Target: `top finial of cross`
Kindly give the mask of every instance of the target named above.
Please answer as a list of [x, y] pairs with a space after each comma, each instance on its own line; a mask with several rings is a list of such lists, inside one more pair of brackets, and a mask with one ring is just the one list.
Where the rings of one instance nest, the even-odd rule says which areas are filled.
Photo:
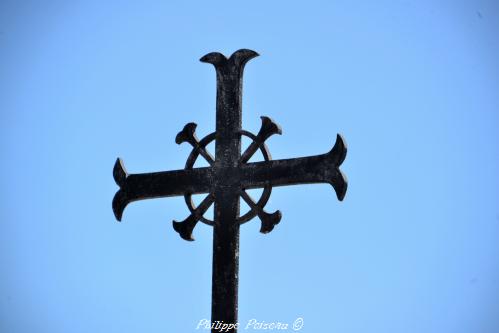
[[242, 66], [246, 64], [250, 60], [260, 55], [256, 52], [248, 49], [241, 49], [236, 51], [228, 58], [221, 53], [217, 52], [211, 52], [200, 58], [200, 61], [203, 62], [212, 64], [216, 67], [228, 63], [232, 63], [236, 65]]

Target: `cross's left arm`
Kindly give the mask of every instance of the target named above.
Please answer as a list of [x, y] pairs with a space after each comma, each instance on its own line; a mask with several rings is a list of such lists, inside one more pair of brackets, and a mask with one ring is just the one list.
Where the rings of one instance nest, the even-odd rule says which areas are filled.
[[124, 168], [121, 159], [118, 159], [113, 170], [114, 179], [120, 188], [114, 197], [112, 205], [116, 219], [120, 222], [125, 207], [131, 202], [139, 200], [183, 195], [187, 193], [193, 194], [206, 193], [210, 192], [212, 185], [212, 179], [211, 168], [199, 168], [149, 173], [135, 174], [128, 174]]

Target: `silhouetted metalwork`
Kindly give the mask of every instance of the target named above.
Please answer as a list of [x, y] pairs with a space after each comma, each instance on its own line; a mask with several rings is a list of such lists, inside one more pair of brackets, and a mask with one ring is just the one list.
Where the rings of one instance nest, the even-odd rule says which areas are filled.
[[[237, 51], [228, 58], [220, 53], [210, 53], [201, 58], [202, 62], [213, 64], [216, 70], [217, 84], [216, 115], [216, 131], [199, 140], [195, 133], [197, 124], [189, 123], [176, 135], [176, 144], [187, 142], [193, 147], [183, 170], [136, 174], [127, 174], [121, 159], [117, 160], [113, 171], [114, 179], [120, 188], [113, 199], [113, 210], [117, 220], [121, 220], [124, 209], [132, 201], [154, 198], [174, 196], [184, 196], [190, 215], [182, 222], [173, 221], [173, 227], [183, 239], [193, 241], [192, 235], [195, 225], [200, 221], [214, 227], [213, 250], [212, 314], [212, 322], [237, 323], [238, 298], [239, 226], [257, 216], [261, 221], [261, 233], [269, 233], [280, 221], [282, 216], [280, 210], [269, 214], [264, 208], [269, 199], [273, 186], [281, 186], [314, 183], [328, 183], [332, 185], [339, 200], [343, 200], [347, 189], [347, 181], [339, 168], [346, 156], [347, 150], [343, 138], [337, 134], [335, 146], [326, 154], [292, 159], [272, 160], [265, 142], [270, 136], [281, 133], [280, 127], [268, 117], [261, 117], [263, 123], [257, 135], [241, 129], [242, 105], [242, 78], [246, 62], [259, 55], [254, 51], [243, 49]], [[261, 197], [255, 201], [245, 190], [263, 187]], [[205, 199], [197, 206], [193, 203], [192, 194], [207, 193]], [[241, 139], [244, 135], [253, 141], [241, 155]], [[194, 168], [195, 161], [201, 155], [211, 166]], [[248, 163], [250, 159], [259, 149], [265, 159], [260, 162]], [[240, 197], [251, 207], [246, 214], [240, 216]], [[214, 219], [210, 220], [202, 215], [214, 204]], [[215, 140], [215, 156], [211, 155], [205, 147]]]

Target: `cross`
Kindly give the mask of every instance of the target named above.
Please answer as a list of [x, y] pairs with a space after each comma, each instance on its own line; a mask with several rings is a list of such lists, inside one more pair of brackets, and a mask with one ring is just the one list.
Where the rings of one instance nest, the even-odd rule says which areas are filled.
[[[269, 233], [281, 219], [280, 210], [270, 214], [263, 209], [271, 194], [272, 187], [301, 184], [320, 183], [328, 183], [332, 185], [339, 200], [343, 200], [347, 189], [347, 181], [339, 168], [346, 156], [347, 149], [342, 137], [338, 134], [333, 148], [326, 154], [299, 158], [272, 160], [265, 142], [270, 136], [282, 133], [280, 128], [271, 118], [263, 117], [261, 127], [256, 135], [242, 129], [242, 83], [244, 67], [249, 60], [259, 55], [255, 51], [241, 48], [228, 58], [217, 52], [210, 53], [202, 57], [199, 61], [215, 65], [217, 84], [216, 109], [216, 131], [199, 140], [195, 133], [196, 123], [188, 123], [176, 137], [176, 144], [189, 143], [194, 148], [188, 157], [184, 169], [180, 170], [135, 174], [128, 174], [125, 169], [122, 160], [118, 158], [113, 169], [113, 176], [120, 188], [115, 195], [112, 204], [113, 210], [117, 220], [121, 221], [124, 209], [131, 202], [145, 199], [176, 196], [183, 196], [191, 214], [182, 222], [173, 221], [173, 227], [184, 240], [193, 240], [192, 233], [196, 224], [200, 221], [213, 226], [212, 307], [212, 332], [216, 332], [215, 323], [231, 324], [229, 332], [237, 332], [239, 248], [239, 235], [240, 225], [258, 216], [261, 221], [261, 233]], [[263, 187], [262, 197], [255, 201], [245, 190]], [[209, 163], [209, 167], [194, 168], [194, 163], [200, 155]], [[240, 217], [240, 197], [251, 207], [248, 212]], [[253, 141], [241, 155], [241, 139], [243, 135]], [[204, 200], [197, 206], [192, 202], [192, 194], [207, 194]], [[214, 204], [214, 216], [213, 221], [202, 216], [212, 204]], [[259, 162], [248, 162], [257, 151], [261, 152], [264, 160]], [[205, 147], [215, 140], [215, 157], [211, 155]]]

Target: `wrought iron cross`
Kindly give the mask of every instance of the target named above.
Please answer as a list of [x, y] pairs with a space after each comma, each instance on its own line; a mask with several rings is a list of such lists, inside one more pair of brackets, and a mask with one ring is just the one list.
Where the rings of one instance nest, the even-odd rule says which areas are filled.
[[[342, 137], [338, 134], [333, 148], [326, 154], [292, 159], [272, 160], [265, 142], [270, 136], [281, 133], [281, 128], [268, 117], [261, 117], [262, 124], [257, 136], [242, 129], [241, 123], [242, 113], [242, 81], [245, 64], [251, 59], [259, 55], [255, 52], [247, 49], [237, 50], [227, 59], [223, 54], [215, 52], [203, 56], [199, 61], [215, 65], [217, 81], [216, 116], [216, 131], [199, 140], [195, 135], [196, 123], [189, 123], [176, 135], [176, 144], [187, 142], [193, 147], [183, 170], [136, 174], [127, 174], [121, 159], [116, 161], [113, 171], [114, 179], [120, 188], [115, 195], [112, 204], [115, 216], [120, 222], [125, 207], [131, 202], [145, 199], [183, 195], [191, 214], [182, 222], [173, 221], [173, 227], [183, 239], [191, 240], [194, 227], [199, 220], [213, 227], [212, 322], [237, 323], [238, 295], [239, 234], [240, 225], [257, 216], [261, 219], [261, 233], [269, 233], [281, 219], [280, 210], [270, 214], [264, 210], [273, 186], [281, 186], [314, 183], [328, 183], [332, 185], [339, 200], [343, 200], [347, 187], [347, 181], [339, 168], [346, 156], [347, 149]], [[256, 188], [264, 188], [261, 196], [256, 202], [245, 190]], [[194, 168], [194, 163], [200, 154], [209, 163], [209, 167]], [[192, 200], [192, 194], [208, 193], [206, 197], [197, 207]], [[251, 211], [240, 217], [240, 197], [249, 205]], [[249, 137], [253, 141], [241, 155], [241, 136]], [[250, 159], [259, 149], [265, 161], [249, 163]], [[214, 220], [207, 219], [203, 215], [214, 202]], [[210, 154], [205, 147], [215, 140], [215, 158]]]

